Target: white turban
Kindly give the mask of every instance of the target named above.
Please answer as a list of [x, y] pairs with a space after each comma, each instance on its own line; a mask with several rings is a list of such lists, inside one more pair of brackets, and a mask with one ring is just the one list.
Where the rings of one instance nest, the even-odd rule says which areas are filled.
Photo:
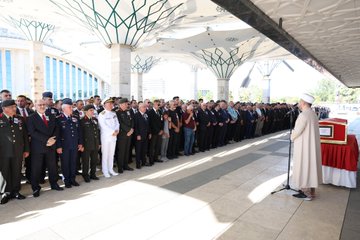
[[303, 93], [300, 97], [302, 100], [310, 104], [312, 104], [314, 102], [315, 98], [311, 95], [307, 93]]

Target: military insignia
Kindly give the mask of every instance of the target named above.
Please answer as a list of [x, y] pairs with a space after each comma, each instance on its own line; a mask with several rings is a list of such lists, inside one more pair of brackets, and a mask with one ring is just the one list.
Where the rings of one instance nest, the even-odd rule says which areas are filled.
[[78, 120], [77, 119], [73, 117], [72, 120], [72, 121], [76, 123]]
[[51, 109], [51, 114], [55, 114], [55, 110], [53, 109]]
[[45, 116], [45, 118], [48, 122], [49, 120], [49, 116]]
[[17, 124], [19, 123], [19, 119], [18, 118], [14, 118], [14, 123]]
[[95, 120], [92, 121], [94, 122], [92, 123], [97, 124], [97, 121]]
[[104, 115], [105, 113], [105, 111], [102, 111], [101, 114]]
[[130, 116], [130, 112], [128, 111], [127, 110], [127, 115]]

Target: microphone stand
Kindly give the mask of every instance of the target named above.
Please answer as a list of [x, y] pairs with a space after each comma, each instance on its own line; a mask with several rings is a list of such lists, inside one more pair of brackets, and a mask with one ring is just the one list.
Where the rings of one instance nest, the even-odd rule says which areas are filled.
[[287, 114], [289, 114], [290, 118], [290, 129], [289, 142], [289, 146], [288, 163], [287, 176], [287, 180], [286, 184], [283, 185], [283, 188], [274, 191], [270, 193], [273, 194], [274, 194], [284, 190], [291, 190], [296, 192], [300, 192], [299, 191], [292, 188], [291, 187], [289, 183], [290, 179], [290, 172], [291, 154], [291, 147], [292, 143], [291, 142], [292, 124], [293, 120], [293, 116], [295, 109], [291, 109]]

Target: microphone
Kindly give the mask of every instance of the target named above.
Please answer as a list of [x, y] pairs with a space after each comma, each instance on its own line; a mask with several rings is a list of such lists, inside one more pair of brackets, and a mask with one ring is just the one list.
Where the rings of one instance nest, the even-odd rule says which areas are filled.
[[293, 108], [289, 110], [285, 115], [287, 115], [292, 114], [295, 110], [298, 104], [298, 103], [295, 104], [291, 107]]

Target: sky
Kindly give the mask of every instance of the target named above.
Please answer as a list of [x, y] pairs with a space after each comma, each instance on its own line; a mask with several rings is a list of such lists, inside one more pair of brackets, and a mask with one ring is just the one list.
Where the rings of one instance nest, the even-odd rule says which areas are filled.
[[[143, 77], [144, 98], [159, 97], [169, 99], [178, 94], [181, 98], [188, 99], [192, 99], [194, 95], [195, 79], [197, 79], [197, 90], [209, 90], [213, 92], [216, 97], [216, 76], [208, 69], [197, 69], [197, 74], [194, 70], [192, 66], [185, 63], [181, 63], [176, 61], [164, 61], [155, 66], [147, 73]], [[318, 81], [327, 77], [300, 60], [287, 60], [287, 62], [294, 70], [294, 72], [290, 71], [282, 62], [273, 72], [271, 76], [271, 97], [276, 98], [290, 96], [299, 96], [305, 92], [311, 92], [316, 86]], [[247, 75], [253, 63], [244, 63], [235, 71], [230, 80], [229, 87], [236, 99], [237, 93], [243, 80]], [[250, 75], [251, 79], [250, 85], [257, 85], [261, 86], [263, 77], [259, 70], [255, 67]]]

